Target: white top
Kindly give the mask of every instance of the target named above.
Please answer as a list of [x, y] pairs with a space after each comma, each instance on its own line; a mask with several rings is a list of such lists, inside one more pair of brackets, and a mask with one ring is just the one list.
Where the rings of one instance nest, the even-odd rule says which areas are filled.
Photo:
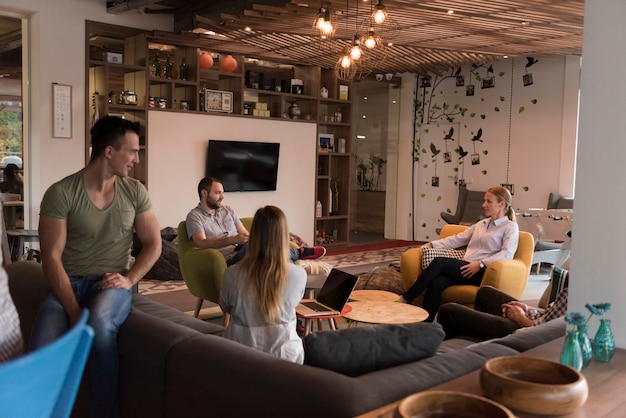
[[296, 307], [303, 297], [307, 279], [305, 270], [301, 267], [290, 263], [288, 267], [288, 273], [282, 297], [282, 311], [276, 323], [267, 325], [259, 317], [257, 313], [259, 308], [255, 300], [245, 300], [244, 295], [245, 276], [240, 265], [236, 264], [228, 268], [224, 274], [220, 293], [219, 304], [223, 311], [231, 315], [230, 321], [225, 332], [225, 337], [292, 362], [302, 364], [304, 360], [304, 348], [296, 330]]

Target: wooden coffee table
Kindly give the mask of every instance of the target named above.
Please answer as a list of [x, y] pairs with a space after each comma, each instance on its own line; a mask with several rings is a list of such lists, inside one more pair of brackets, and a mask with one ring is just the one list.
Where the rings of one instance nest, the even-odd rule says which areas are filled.
[[351, 294], [350, 299], [354, 301], [383, 301], [394, 302], [399, 299], [399, 295], [395, 293], [387, 291], [381, 290], [354, 290]]
[[394, 302], [384, 301], [363, 300], [361, 301], [350, 302], [350, 306], [352, 307], [352, 311], [346, 314], [345, 318], [349, 320], [349, 326], [354, 328], [358, 323], [375, 324], [401, 324], [421, 322], [428, 318], [428, 311], [414, 305]]

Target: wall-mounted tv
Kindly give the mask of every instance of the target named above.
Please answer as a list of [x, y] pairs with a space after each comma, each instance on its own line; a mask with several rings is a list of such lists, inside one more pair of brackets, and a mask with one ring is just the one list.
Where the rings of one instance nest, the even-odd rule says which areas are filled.
[[216, 178], [221, 181], [226, 192], [241, 191], [267, 191], [276, 190], [280, 143], [274, 143], [216, 140], [209, 140], [208, 144], [206, 164], [206, 176]]

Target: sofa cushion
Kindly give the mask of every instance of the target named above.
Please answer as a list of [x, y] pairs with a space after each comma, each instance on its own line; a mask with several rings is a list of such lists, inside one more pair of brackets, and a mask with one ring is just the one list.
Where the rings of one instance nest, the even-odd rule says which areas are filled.
[[465, 250], [458, 249], [436, 248], [422, 248], [422, 269], [425, 270], [433, 260], [437, 257], [444, 257], [458, 259], [460, 260], [464, 258]]
[[437, 323], [418, 323], [414, 324], [366, 326], [362, 327], [312, 333], [303, 340], [305, 351], [305, 364], [330, 370], [354, 377], [374, 371], [420, 360], [433, 355], [442, 341], [445, 335], [441, 326]]

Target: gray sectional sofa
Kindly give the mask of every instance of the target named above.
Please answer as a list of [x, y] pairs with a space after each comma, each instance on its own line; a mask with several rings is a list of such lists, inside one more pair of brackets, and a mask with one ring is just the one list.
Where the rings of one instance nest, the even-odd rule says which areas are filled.
[[[554, 321], [518, 334], [484, 343], [477, 343], [461, 339], [445, 340], [438, 348], [436, 353], [420, 360], [368, 372], [354, 377], [318, 367], [290, 363], [223, 338], [221, 326], [200, 321], [135, 293], [131, 313], [119, 333], [120, 368], [120, 399], [123, 417], [230, 417], [253, 416], [294, 417], [352, 417], [478, 369], [489, 358], [504, 355], [513, 355], [562, 336], [565, 329], [563, 321]], [[39, 265], [35, 262], [21, 261], [7, 266], [11, 293], [21, 318], [21, 326], [27, 340], [35, 314], [47, 290]], [[73, 416], [82, 416], [85, 394], [80, 392]], [[439, 332], [436, 328], [428, 328], [431, 336]], [[349, 349], [359, 350], [359, 343]], [[350, 339], [349, 328], [344, 335]]]

